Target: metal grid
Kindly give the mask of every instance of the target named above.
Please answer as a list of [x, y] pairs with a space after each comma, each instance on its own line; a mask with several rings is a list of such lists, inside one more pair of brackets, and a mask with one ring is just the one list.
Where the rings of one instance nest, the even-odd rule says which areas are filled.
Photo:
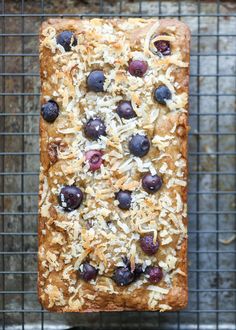
[[[236, 44], [235, 40], [236, 12], [235, 2], [211, 1], [131, 1], [65, 1], [60, 4], [49, 1], [6, 1], [2, 0], [0, 19], [0, 151], [0, 215], [1, 219], [0, 226], [0, 323], [3, 329], [68, 329], [76, 326], [80, 329], [129, 329], [236, 329], [236, 253], [234, 237], [236, 233], [235, 201], [236, 173], [235, 93], [236, 83]], [[37, 300], [36, 284], [37, 266], [37, 206], [39, 157], [38, 152], [39, 88], [38, 45], [38, 30], [41, 20], [53, 16], [91, 16], [113, 16], [176, 17], [188, 23], [192, 30], [190, 116], [191, 131], [189, 141], [190, 177], [189, 206], [189, 285], [190, 293], [188, 309], [177, 313], [104, 313], [81, 315], [61, 315], [51, 314], [41, 308]]]

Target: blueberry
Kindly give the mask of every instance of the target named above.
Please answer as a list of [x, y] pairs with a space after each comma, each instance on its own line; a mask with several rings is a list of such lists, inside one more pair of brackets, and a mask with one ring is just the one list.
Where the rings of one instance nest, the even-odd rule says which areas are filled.
[[91, 118], [86, 124], [84, 129], [86, 137], [92, 139], [92, 140], [96, 140], [101, 136], [105, 136], [106, 134], [106, 128], [104, 122], [99, 118], [94, 118], [96, 119]]
[[127, 190], [121, 190], [116, 194], [116, 198], [119, 202], [118, 207], [124, 210], [128, 210], [130, 208], [132, 199], [131, 192]]
[[166, 105], [166, 100], [167, 100], [171, 99], [172, 96], [170, 90], [164, 85], [160, 85], [154, 92], [154, 97], [157, 102], [163, 105]]
[[95, 70], [90, 73], [87, 79], [87, 84], [89, 91], [99, 92], [103, 92], [104, 91], [103, 87], [104, 85], [105, 77], [103, 71], [99, 70]]
[[86, 281], [88, 281], [95, 280], [97, 276], [98, 272], [98, 270], [94, 267], [88, 263], [86, 262], [82, 264], [81, 264], [78, 271], [79, 273], [80, 278], [81, 278]]
[[130, 101], [121, 101], [118, 106], [117, 108], [117, 112], [118, 114], [121, 118], [130, 119], [136, 117], [136, 114], [132, 106]]
[[142, 265], [140, 264], [135, 264], [135, 268], [134, 271], [131, 271], [131, 267], [130, 262], [126, 256], [122, 257], [122, 258], [125, 265], [124, 267], [117, 267], [114, 273], [113, 278], [116, 283], [121, 286], [130, 284], [131, 283], [139, 278], [143, 272]]
[[135, 136], [134, 134], [129, 142], [129, 147], [130, 153], [137, 157], [142, 157], [146, 155], [149, 151], [150, 147], [150, 143], [148, 137], [143, 135], [137, 134]]
[[147, 62], [139, 60], [133, 60], [131, 61], [130, 61], [128, 69], [129, 73], [133, 76], [139, 77], [143, 77], [147, 70], [148, 66]]
[[134, 274], [135, 280], [139, 278], [143, 273], [142, 264], [135, 264]]
[[142, 186], [144, 190], [150, 194], [156, 193], [161, 187], [162, 185], [162, 178], [157, 175], [151, 175], [151, 173], [147, 173], [147, 174], [143, 176], [142, 181]]
[[163, 277], [163, 273], [161, 268], [156, 266], [150, 266], [146, 268], [145, 273], [146, 275], [147, 273], [149, 282], [154, 283], [156, 283], [160, 282]]
[[159, 40], [155, 42], [154, 41], [154, 45], [157, 50], [157, 52], [161, 53], [162, 55], [166, 56], [171, 54], [170, 43], [169, 41], [165, 40]]
[[66, 186], [62, 188], [60, 193], [59, 196], [59, 205], [63, 207], [65, 211], [71, 211], [77, 209], [81, 204], [83, 200], [83, 194], [79, 187], [73, 186]]
[[148, 255], [152, 255], [156, 253], [159, 247], [159, 244], [157, 240], [154, 244], [153, 237], [153, 236], [152, 234], [148, 234], [144, 236], [140, 239], [140, 244], [142, 251]]
[[58, 35], [56, 39], [58, 44], [59, 44], [64, 47], [65, 51], [69, 51], [71, 50], [71, 46], [76, 46], [77, 44], [77, 39], [73, 33], [74, 32], [68, 31], [63, 31]]
[[41, 109], [41, 113], [44, 120], [50, 123], [54, 122], [58, 116], [59, 114], [59, 108], [58, 104], [54, 101], [53, 100], [49, 100], [48, 102], [42, 105]]
[[101, 151], [95, 150], [90, 150], [85, 153], [85, 157], [89, 164], [90, 169], [91, 171], [95, 171], [99, 169], [101, 167], [102, 161], [102, 155], [103, 155]]
[[[143, 272], [143, 268], [142, 264], [135, 264], [135, 268], [133, 272], [134, 272], [135, 278], [139, 277]], [[123, 256], [125, 257], [122, 257], [123, 262], [127, 268], [131, 269], [131, 267], [130, 260], [126, 257], [128, 256]]]
[[132, 272], [131, 272], [130, 268], [126, 266], [127, 267], [117, 267], [114, 273], [113, 278], [117, 285], [121, 286], [125, 286], [128, 285], [134, 281], [135, 277], [134, 273]]

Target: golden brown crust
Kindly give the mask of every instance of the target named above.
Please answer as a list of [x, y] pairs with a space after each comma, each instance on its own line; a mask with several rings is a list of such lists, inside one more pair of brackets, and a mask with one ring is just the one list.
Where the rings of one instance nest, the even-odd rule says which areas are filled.
[[[147, 20], [137, 18], [128, 20], [122, 19], [104, 20], [100, 19], [88, 20], [75, 20], [51, 19], [42, 24], [40, 34], [41, 104], [50, 99], [57, 99], [61, 112], [55, 123], [49, 124], [40, 118], [40, 158], [41, 162], [39, 200], [39, 220], [38, 231], [39, 235], [38, 290], [39, 299], [44, 308], [56, 312], [87, 312], [137, 310], [141, 311], [158, 310], [177, 310], [186, 307], [188, 294], [187, 281], [187, 237], [186, 233], [187, 221], [186, 213], [187, 191], [186, 185], [188, 172], [187, 161], [188, 107], [189, 69], [189, 50], [190, 32], [186, 25], [176, 20], [167, 19], [159, 20], [159, 26], [154, 18]], [[142, 52], [150, 65], [162, 78], [158, 79], [156, 75], [150, 72], [151, 85], [147, 77], [144, 88], [147, 102], [143, 112], [150, 110], [147, 118], [143, 119], [140, 106], [144, 101], [139, 87], [129, 94], [139, 113], [140, 121], [145, 131], [152, 140], [153, 146], [146, 160], [150, 159], [163, 176], [164, 188], [163, 193], [157, 195], [157, 199], [162, 199], [165, 206], [165, 197], [171, 198], [174, 202], [166, 208], [162, 219], [160, 205], [151, 205], [155, 202], [152, 198], [146, 202], [150, 210], [153, 206], [157, 217], [150, 220], [150, 226], [162, 233], [163, 246], [159, 249], [157, 257], [151, 257], [152, 262], [162, 262], [161, 266], [166, 268], [164, 280], [155, 286], [164, 292], [155, 292], [154, 286], [144, 280], [126, 287], [118, 287], [111, 279], [111, 272], [117, 262], [117, 256], [108, 257], [107, 264], [108, 271], [100, 274], [97, 283], [86, 283], [77, 278], [75, 266], [80, 258], [80, 253], [90, 253], [88, 248], [80, 249], [92, 231], [87, 227], [82, 225], [86, 220], [74, 220], [57, 208], [57, 196], [59, 187], [72, 182], [79, 182], [85, 191], [85, 184], [77, 179], [77, 175], [84, 175], [83, 162], [73, 151], [74, 136], [83, 129], [81, 122], [73, 117], [73, 113], [68, 110], [70, 101], [77, 100], [70, 105], [79, 110], [78, 116], [90, 109], [89, 100], [93, 96], [78, 96], [78, 88], [82, 94], [86, 92], [86, 79], [82, 76], [101, 64], [96, 64], [95, 57], [92, 47], [97, 38], [97, 55], [103, 42], [117, 54], [115, 61], [104, 50], [102, 64], [106, 73], [114, 67], [118, 70], [113, 88], [107, 85], [107, 93], [113, 97], [128, 91], [130, 80], [127, 87], [119, 87], [126, 84], [126, 74], [127, 64], [130, 56], [143, 56], [136, 52]], [[171, 36], [173, 55], [162, 58], [155, 57], [145, 45], [148, 33], [155, 27], [155, 35], [167, 34]], [[153, 105], [151, 89], [161, 83], [169, 83], [175, 94], [175, 101], [163, 106]], [[55, 35], [64, 30], [73, 31], [79, 39], [78, 46], [71, 52], [65, 54], [56, 44]], [[110, 177], [111, 194], [118, 188], [124, 188], [127, 183], [126, 172], [121, 173], [118, 169], [110, 173], [114, 180], [122, 182], [117, 187]], [[92, 262], [101, 261], [102, 257], [92, 249], [91, 254]], [[132, 238], [135, 227], [138, 231], [138, 224], [132, 219], [131, 230], [127, 235]], [[115, 215], [111, 196], [104, 198]], [[132, 176], [132, 182], [139, 182], [141, 173]], [[119, 226], [117, 234], [107, 233], [112, 237], [118, 234], [125, 237]], [[140, 250], [137, 246], [136, 257], [142, 259]], [[102, 40], [102, 33], [111, 39], [106, 42]], [[128, 47], [130, 53], [122, 54], [124, 47]], [[172, 241], [165, 245], [164, 240], [170, 237]], [[107, 166], [113, 166], [108, 157]], [[92, 26], [97, 26], [93, 32], [89, 31]], [[100, 230], [99, 225], [95, 224], [95, 229]], [[107, 149], [112, 152], [112, 145]], [[104, 173], [104, 180], [109, 180]], [[154, 115], [157, 107], [159, 113]], [[88, 210], [91, 204], [86, 204]], [[82, 218], [85, 213], [82, 208]], [[100, 213], [96, 215], [103, 219]], [[162, 223], [157, 225], [153, 221]], [[175, 230], [175, 235], [170, 230]], [[147, 216], [151, 216], [151, 210]], [[114, 257], [114, 263], [110, 260]]]

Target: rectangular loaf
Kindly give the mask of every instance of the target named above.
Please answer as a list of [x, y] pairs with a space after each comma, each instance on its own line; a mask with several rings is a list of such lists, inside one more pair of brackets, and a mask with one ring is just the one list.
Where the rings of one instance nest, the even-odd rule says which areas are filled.
[[[45, 309], [58, 312], [121, 311], [125, 310], [168, 311], [186, 307], [188, 294], [187, 281], [187, 146], [188, 124], [189, 54], [190, 33], [188, 27], [180, 21], [168, 19], [135, 19], [50, 19], [42, 24], [40, 35], [41, 98], [42, 114], [40, 121], [40, 153], [41, 157], [39, 199], [39, 262], [38, 289], [39, 299]], [[150, 142], [150, 150], [144, 157], [132, 156], [128, 146], [130, 138], [137, 133], [147, 136]], [[84, 128], [88, 120], [100, 117], [106, 126], [106, 135], [94, 141], [86, 136]], [[63, 187], [73, 185], [80, 188], [84, 197], [79, 208], [66, 210], [69, 201], [60, 193]], [[88, 91], [87, 77], [93, 70], [103, 70], [105, 77], [104, 92]], [[142, 185], [142, 177], [148, 173], [162, 177], [162, 186], [157, 192], [151, 194], [145, 191]], [[84, 157], [88, 150], [102, 150], [102, 166], [93, 173]], [[137, 116], [130, 119], [121, 119], [116, 112], [121, 100], [130, 101]], [[119, 190], [128, 190], [132, 197], [131, 207], [127, 210], [120, 209], [116, 197]], [[131, 60], [146, 62], [147, 70], [143, 77], [133, 76], [128, 70]], [[172, 96], [160, 104], [155, 98], [154, 91], [161, 85], [167, 86]], [[154, 254], [148, 255], [140, 246], [145, 237], [151, 237], [153, 246], [160, 248]], [[66, 47], [57, 36], [63, 31], [72, 31], [73, 35]], [[47, 109], [50, 99], [58, 103], [59, 115], [55, 120], [55, 108]], [[72, 194], [70, 198], [82, 198], [79, 192], [76, 197]], [[86, 275], [94, 277], [89, 281]], [[89, 266], [92, 270], [85, 274]]]

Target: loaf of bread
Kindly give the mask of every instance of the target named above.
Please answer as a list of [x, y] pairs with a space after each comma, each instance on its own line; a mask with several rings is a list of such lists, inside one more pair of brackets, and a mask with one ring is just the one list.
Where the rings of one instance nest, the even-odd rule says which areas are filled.
[[190, 31], [186, 25], [176, 20], [166, 19], [161, 20], [135, 18], [131, 19], [51, 19], [41, 25], [40, 40], [41, 94], [40, 151], [41, 159], [39, 201], [39, 267], [38, 286], [39, 298], [44, 308], [57, 312], [82, 312], [134, 310], [147, 311], [159, 310], [164, 311], [177, 310], [186, 307], [188, 294], [187, 281], [187, 161], [189, 58]]

